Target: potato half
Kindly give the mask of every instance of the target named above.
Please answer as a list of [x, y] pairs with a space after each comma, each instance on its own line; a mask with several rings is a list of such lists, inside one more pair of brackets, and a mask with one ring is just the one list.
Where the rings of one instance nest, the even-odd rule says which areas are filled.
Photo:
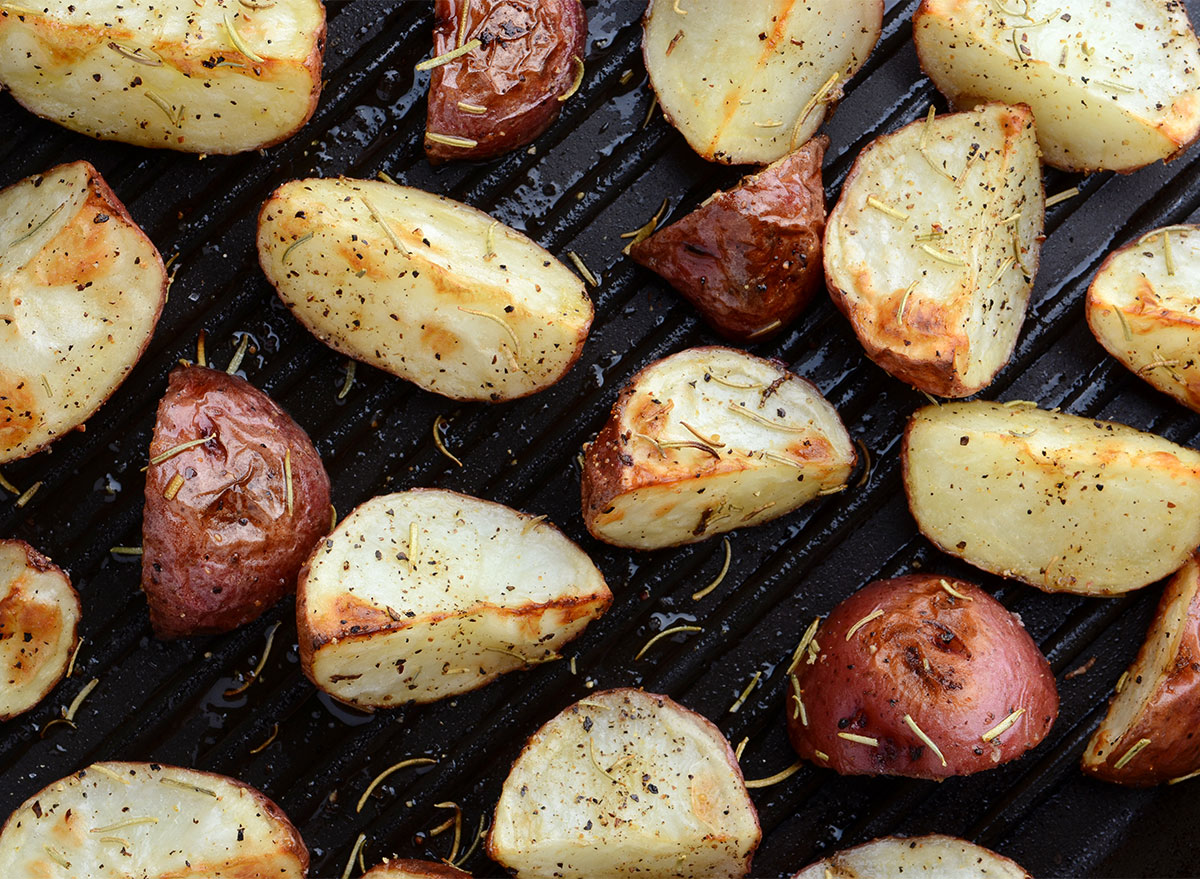
[[446, 864], [406, 859], [392, 859], [378, 865], [363, 874], [361, 879], [471, 879], [470, 874]]
[[816, 497], [843, 490], [857, 460], [853, 444], [837, 412], [811, 384], [780, 365], [730, 348], [702, 347], [683, 351], [646, 366], [622, 390], [607, 422], [586, 452], [582, 484], [583, 520], [594, 537], [619, 546], [647, 549], [690, 543], [740, 527], [759, 524], [784, 515]]
[[1038, 137], [1046, 163], [1081, 173], [1100, 170], [1130, 171], [1183, 150], [1200, 134], [1200, 51], [1183, 2], [1176, 0], [1051, 0], [1003, 3], [992, 0], [924, 0], [913, 19], [913, 35], [923, 70], [954, 104], [968, 106], [982, 99], [1028, 104], [1036, 117]]
[[1009, 358], [1021, 328], [1038, 264], [1044, 212], [1044, 194], [1032, 117], [1027, 107], [989, 104], [974, 111], [921, 120], [875, 140], [862, 151], [851, 170], [826, 227], [824, 259], [827, 282], [835, 304], [848, 317], [868, 356], [892, 375], [928, 393], [952, 397], [968, 396], [987, 386]]
[[915, 876], [921, 879], [1032, 879], [1029, 873], [1011, 860], [966, 840], [936, 834], [912, 838], [886, 837], [844, 850], [811, 865], [795, 875], [794, 879], [883, 879]]
[[769, 164], [802, 145], [814, 134], [841, 93], [841, 87], [864, 64], [882, 33], [883, 0], [843, 0], [816, 3], [799, 0], [755, 0], [751, 3], [720, 0], [651, 0], [643, 25], [643, 57], [650, 81], [665, 115], [702, 157], [717, 162]]
[[551, 524], [495, 503], [440, 489], [417, 489], [372, 499], [354, 510], [314, 551], [300, 577], [297, 612], [301, 660], [305, 673], [318, 687], [343, 702], [368, 710], [411, 702], [427, 702], [481, 687], [503, 673], [559, 658], [556, 651], [607, 610], [613, 596], [589, 557]]
[[34, 707], [54, 688], [64, 675], [77, 642], [77, 627], [81, 613], [79, 599], [66, 573], [23, 541], [4, 540], [0, 542], [0, 721], [7, 720]]
[[1040, 410], [1029, 404], [1006, 405], [977, 401], [921, 408], [907, 425], [902, 454], [905, 486], [911, 511], [922, 533], [944, 551], [991, 573], [1023, 581], [1046, 591], [1107, 596], [1143, 587], [1180, 568], [1200, 542], [1200, 453], [1124, 425]]
[[1200, 411], [1200, 227], [1178, 226], [1156, 230], [1114, 252], [1105, 260], [1089, 288], [1086, 309], [1088, 324], [1101, 345], [1136, 375], [1193, 410]]
[[734, 752], [715, 724], [664, 696], [631, 689], [616, 689], [588, 695], [549, 721], [528, 740], [503, 785], [488, 841], [488, 855], [522, 879], [639, 876], [716, 879], [746, 876], [762, 832]]
[[192, 152], [226, 154], [256, 149], [280, 142], [299, 130], [315, 111], [320, 89], [326, 18], [320, 0], [274, 0], [270, 2], [198, 3], [193, 0], [86, 0], [39, 0], [35, 3], [0, 4], [0, 84], [31, 112], [91, 137]]
[[[0, 463], [28, 456], [65, 433], [82, 425], [119, 386], [146, 348], [166, 300], [167, 276], [159, 253], [97, 171], [87, 161], [62, 165], [21, 181], [0, 192]], [[6, 14], [0, 6], [0, 29]]]
[[592, 321], [593, 307], [578, 277], [532, 240], [470, 206], [420, 190], [376, 181], [308, 179], [283, 184], [265, 204], [259, 216], [258, 245], [261, 266], [291, 312], [326, 345], [442, 395], [461, 400], [501, 401], [534, 393], [556, 383], [578, 359]]

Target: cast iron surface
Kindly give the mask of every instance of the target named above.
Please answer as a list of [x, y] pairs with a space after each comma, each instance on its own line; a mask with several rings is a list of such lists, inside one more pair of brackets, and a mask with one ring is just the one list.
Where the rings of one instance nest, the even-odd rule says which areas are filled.
[[[452, 835], [426, 836], [450, 814], [434, 803], [461, 803], [468, 840], [492, 807], [511, 761], [530, 732], [591, 687], [638, 686], [671, 696], [714, 720], [734, 743], [749, 737], [742, 763], [748, 778], [769, 776], [794, 762], [784, 734], [784, 668], [806, 623], [870, 580], [925, 568], [973, 578], [1020, 614], [1059, 676], [1062, 712], [1047, 741], [1020, 761], [974, 777], [935, 783], [842, 777], [807, 766], [784, 783], [754, 792], [764, 831], [755, 876], [788, 875], [824, 852], [888, 833], [944, 832], [969, 837], [1015, 858], [1038, 876], [1183, 876], [1197, 872], [1200, 781], [1151, 791], [1126, 790], [1082, 778], [1077, 761], [1115, 683], [1137, 650], [1160, 587], [1107, 601], [1053, 595], [985, 576], [938, 554], [918, 534], [904, 502], [897, 454], [905, 417], [926, 400], [867, 362], [847, 324], [822, 296], [779, 340], [750, 350], [781, 359], [821, 388], [875, 462], [865, 483], [766, 526], [732, 534], [732, 567], [719, 588], [699, 603], [689, 597], [722, 566], [722, 541], [646, 554], [617, 550], [588, 538], [579, 517], [577, 453], [599, 428], [623, 382], [649, 361], [689, 346], [717, 341], [681, 298], [621, 255], [621, 233], [642, 225], [667, 197], [675, 219], [742, 172], [702, 162], [658, 113], [643, 127], [650, 100], [640, 54], [641, 0], [590, 0], [587, 78], [537, 146], [490, 162], [429, 167], [421, 150], [427, 76], [412, 69], [429, 51], [433, 5], [423, 0], [331, 1], [326, 87], [314, 120], [294, 139], [262, 153], [205, 159], [94, 141], [39, 121], [0, 95], [0, 184], [82, 157], [95, 163], [178, 272], [150, 350], [112, 400], [79, 432], [3, 472], [18, 487], [43, 484], [24, 509], [0, 497], [0, 535], [26, 539], [68, 569], [83, 598], [83, 644], [74, 673], [39, 708], [0, 727], [0, 817], [45, 784], [99, 759], [159, 760], [234, 775], [272, 795], [299, 826], [312, 852], [314, 877], [340, 876], [356, 836], [363, 832], [367, 865], [389, 855], [445, 857]], [[549, 516], [593, 555], [617, 596], [611, 611], [566, 651], [577, 659], [512, 674], [473, 694], [431, 705], [365, 715], [339, 707], [311, 687], [299, 671], [291, 600], [229, 636], [163, 643], [151, 637], [137, 561], [113, 557], [110, 546], [139, 544], [144, 464], [156, 405], [175, 361], [192, 357], [203, 328], [211, 362], [224, 367], [243, 332], [255, 343], [243, 373], [293, 413], [325, 458], [340, 513], [381, 492], [441, 485]], [[346, 363], [290, 319], [257, 267], [253, 227], [260, 202], [283, 180], [310, 175], [373, 176], [379, 172], [488, 210], [561, 256], [575, 250], [599, 277], [596, 322], [580, 364], [555, 388], [523, 401], [496, 406], [454, 404], [361, 364], [349, 395], [337, 400]], [[1200, 204], [1200, 149], [1129, 176], [1046, 174], [1048, 193], [1079, 185], [1083, 194], [1050, 210], [1040, 273], [1018, 350], [985, 397], [1035, 400], [1046, 407], [1125, 422], [1191, 446], [1200, 441], [1200, 419], [1151, 389], [1102, 352], [1084, 325], [1082, 305], [1087, 284], [1107, 251], [1159, 225], [1195, 221]], [[829, 124], [825, 185], [832, 201], [853, 158], [868, 141], [945, 104], [918, 69], [909, 24], [916, 2], [889, 0], [883, 38]], [[408, 756], [436, 756], [437, 766], [393, 774], [358, 814], [354, 803], [374, 775]], [[38, 731], [93, 678], [100, 681], [70, 727]], [[242, 695], [224, 696], [255, 666], [274, 622], [283, 622], [260, 678]], [[674, 623], [696, 623], [704, 632], [662, 641], [639, 662], [632, 659], [648, 637]], [[439, 413], [449, 420], [447, 443], [466, 465], [461, 470], [435, 449], [430, 429]], [[728, 708], [757, 671], [763, 679], [738, 712]], [[466, 865], [482, 877], [501, 872], [478, 852]], [[1094, 658], [1086, 674], [1064, 677]]]

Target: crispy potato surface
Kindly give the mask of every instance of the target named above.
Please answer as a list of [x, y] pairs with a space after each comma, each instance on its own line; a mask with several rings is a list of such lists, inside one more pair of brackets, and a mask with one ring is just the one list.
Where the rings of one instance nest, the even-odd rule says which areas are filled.
[[792, 879], [884, 879], [918, 877], [922, 879], [1032, 879], [1029, 873], [1011, 860], [965, 840], [937, 834], [912, 838], [886, 837], [844, 850], [810, 865]]
[[377, 865], [362, 875], [362, 879], [471, 879], [470, 874], [443, 863], [430, 862], [406, 859], [393, 859]]

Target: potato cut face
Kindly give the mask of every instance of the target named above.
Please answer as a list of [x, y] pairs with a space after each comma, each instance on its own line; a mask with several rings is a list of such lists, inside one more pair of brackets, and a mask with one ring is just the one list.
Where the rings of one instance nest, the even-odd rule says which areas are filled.
[[768, 164], [802, 145], [817, 131], [844, 84], [864, 64], [880, 36], [884, 7], [882, 0], [841, 0], [825, 3], [778, 0], [730, 3], [726, 0], [652, 0], [644, 19], [643, 54], [650, 81], [665, 114], [700, 155], [709, 160], [733, 164], [749, 163]]
[[1087, 321], [1098, 341], [1125, 366], [1159, 390], [1170, 395], [1189, 408], [1200, 412], [1200, 229], [1194, 226], [1180, 226], [1157, 230], [1114, 252], [1104, 263], [1089, 288], [1087, 303]]
[[0, 876], [54, 879], [131, 879], [244, 879], [251, 876], [278, 879], [304, 879], [309, 859], [302, 839], [278, 806], [260, 792], [232, 778], [159, 764], [109, 762], [95, 764], [44, 788], [12, 813], [0, 834]]
[[0, 192], [0, 463], [26, 457], [85, 422], [118, 387], [140, 357], [153, 332], [165, 300], [167, 279], [160, 255], [92, 165], [77, 161], [28, 178]]
[[930, 835], [916, 838], [886, 837], [843, 851], [815, 863], [795, 875], [794, 879], [888, 879], [914, 876], [923, 879], [1032, 879], [1027, 872], [1011, 860], [965, 840], [941, 835]]
[[994, 104], [969, 112], [919, 121], [874, 141], [858, 157], [826, 226], [825, 263], [827, 281], [835, 303], [849, 319], [868, 356], [892, 375], [928, 393], [953, 397], [967, 396], [987, 386], [1009, 358], [1021, 327], [1038, 265], [1044, 210], [1044, 195], [1032, 118], [1027, 108]]
[[556, 383], [578, 358], [592, 321], [593, 307], [578, 277], [532, 240], [471, 207], [428, 192], [375, 181], [311, 179], [291, 182], [277, 189], [260, 213], [258, 239], [261, 266], [290, 310], [317, 338], [339, 351], [416, 383], [420, 387], [455, 399], [497, 401], [528, 395]]
[[488, 843], [488, 855], [520, 877], [580, 877], [652, 876], [713, 879], [745, 876], [762, 833], [733, 750], [714, 724], [666, 697], [629, 689], [617, 689], [588, 695], [551, 720], [529, 739], [503, 785]]
[[923, 70], [952, 102], [967, 104], [983, 99], [1029, 104], [1036, 116], [1038, 136], [1046, 163], [1065, 169], [1084, 172], [1106, 169], [1130, 171], [1160, 159], [1168, 158], [1192, 142], [1200, 130], [1200, 47], [1191, 28], [1184, 3], [1167, 0], [1032, 0], [1028, 3], [996, 3], [990, 0], [924, 0], [914, 17], [913, 34]]
[[557, 650], [608, 608], [612, 598], [603, 578], [586, 554], [550, 524], [495, 503], [437, 489], [418, 489], [372, 499], [352, 512], [314, 552], [300, 578], [297, 610], [302, 663], [312, 682], [339, 700], [365, 709], [434, 700], [476, 688], [506, 672], [558, 658]]
[[42, 0], [34, 4], [8, 4], [0, 10], [0, 82], [30, 111], [70, 129], [100, 139], [201, 153], [235, 153], [275, 144], [299, 130], [314, 111], [320, 90], [325, 28], [324, 8], [319, 0], [276, 0], [270, 3], [197, 3], [193, 0], [87, 0]]
[[0, 540], [0, 722], [36, 706], [62, 678], [77, 643], [77, 625], [81, 614], [80, 601], [66, 574], [22, 540]]
[[978, 401], [922, 408], [909, 419], [903, 455], [905, 486], [912, 512], [922, 533], [945, 551], [987, 571], [1046, 590], [1105, 596], [1140, 588], [1180, 568], [1200, 542], [1200, 453], [1126, 426], [1031, 408]]
[[470, 874], [445, 864], [440, 863], [403, 859], [393, 859], [376, 866], [364, 873], [362, 879], [471, 879]]
[[823, 493], [834, 493], [845, 486], [856, 460], [853, 444], [838, 414], [813, 385], [777, 364], [727, 347], [706, 347], [686, 350], [653, 363], [638, 373], [621, 393], [608, 422], [586, 452], [583, 481], [584, 520], [593, 535], [611, 544], [647, 549], [695, 542], [740, 527], [761, 523], [786, 514]]

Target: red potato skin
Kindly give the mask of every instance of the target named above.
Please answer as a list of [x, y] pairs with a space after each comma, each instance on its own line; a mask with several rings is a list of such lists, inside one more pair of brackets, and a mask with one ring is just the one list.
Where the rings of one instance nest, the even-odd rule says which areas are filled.
[[422, 879], [471, 879], [471, 875], [446, 864], [410, 859], [393, 859], [374, 867], [362, 875], [362, 879], [393, 879], [393, 877], [422, 877]]
[[[555, 121], [565, 103], [558, 98], [570, 91], [578, 71], [577, 59], [584, 60], [587, 16], [580, 0], [435, 0], [434, 56], [438, 56], [457, 48], [460, 17], [466, 4], [468, 17], [464, 42], [478, 37], [483, 46], [432, 70], [428, 100], [427, 131], [475, 140], [477, 145], [465, 149], [425, 139], [426, 156], [434, 163], [458, 159], [487, 159], [510, 151], [533, 141]], [[468, 113], [459, 108], [459, 102], [487, 109], [485, 113]]]
[[662, 276], [700, 311], [705, 320], [724, 336], [736, 341], [762, 341], [780, 332], [804, 310], [823, 283], [822, 248], [827, 213], [820, 167], [830, 139], [820, 135], [730, 190], [719, 192], [689, 215], [630, 248], [632, 259]]
[[[314, 543], [327, 532], [330, 522], [330, 483], [319, 456], [305, 432], [266, 395], [241, 378], [203, 367], [183, 367], [172, 371], [167, 392], [160, 404], [149, 454], [153, 458], [181, 444], [215, 433], [215, 438], [148, 468], [145, 493], [142, 587], [148, 599], [151, 620], [156, 636], [166, 639], [230, 631], [253, 620], [295, 588], [297, 574]], [[285, 459], [290, 448], [293, 488], [293, 513], [287, 511]], [[164, 495], [177, 473], [185, 479], [171, 501]]]
[[[790, 741], [801, 757], [846, 775], [895, 775], [932, 779], [980, 772], [1021, 756], [1045, 738], [1057, 715], [1059, 702], [1054, 677], [1044, 656], [1014, 615], [976, 585], [946, 577], [924, 574], [873, 582], [836, 607], [815, 634], [820, 649], [815, 663], [800, 658], [790, 679], [787, 720]], [[1026, 710], [1008, 730], [988, 744], [980, 738], [1018, 708]], [[903, 721], [907, 713], [943, 753], [947, 766]], [[878, 748], [841, 738], [839, 732], [877, 738]], [[850, 633], [854, 626], [877, 609], [884, 613]], [[957, 599], [940, 585], [943, 580], [969, 600]], [[796, 699], [803, 698], [809, 725], [803, 723]]]

